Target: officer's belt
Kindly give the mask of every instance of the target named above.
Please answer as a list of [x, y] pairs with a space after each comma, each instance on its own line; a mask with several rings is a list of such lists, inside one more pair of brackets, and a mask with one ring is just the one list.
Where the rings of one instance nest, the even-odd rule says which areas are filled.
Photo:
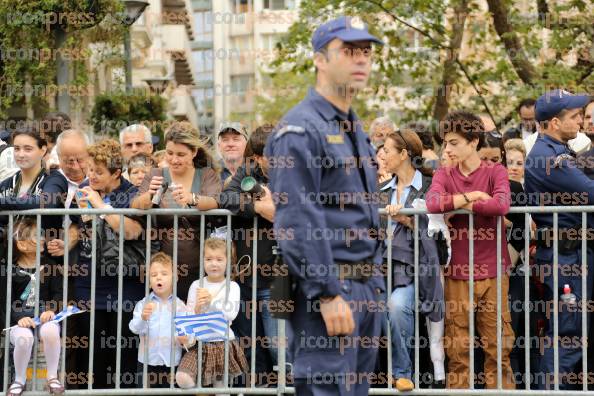
[[374, 270], [374, 266], [373, 262], [365, 261], [358, 262], [338, 262], [336, 263], [338, 267], [339, 271], [339, 280], [353, 280], [362, 282], [366, 282], [368, 280], [373, 276]]
[[[568, 228], [558, 228], [557, 233], [558, 247], [560, 252], [570, 252], [582, 246], [582, 227], [570, 227]], [[541, 247], [552, 248], [555, 239], [555, 235], [552, 228], [543, 228], [536, 231], [536, 246]], [[585, 228], [585, 237], [587, 241], [587, 247], [594, 248], [594, 228]]]

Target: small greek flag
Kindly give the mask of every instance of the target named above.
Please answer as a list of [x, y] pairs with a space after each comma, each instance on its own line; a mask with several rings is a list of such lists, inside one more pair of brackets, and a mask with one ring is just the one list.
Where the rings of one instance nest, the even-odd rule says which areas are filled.
[[82, 313], [86, 311], [80, 309], [75, 306], [68, 306], [63, 310], [56, 315], [52, 321], [57, 323], [72, 315]]
[[[49, 322], [59, 323], [66, 318], [72, 315], [82, 313], [87, 311], [82, 310], [74, 306], [68, 306], [59, 313], [55, 315], [54, 319]], [[32, 319], [37, 326], [41, 325], [40, 317], [36, 317]], [[3, 329], [2, 332], [7, 330], [19, 326], [15, 325], [8, 328]]]
[[176, 316], [174, 320], [177, 334], [181, 336], [185, 335], [190, 336], [194, 336], [201, 342], [226, 340], [227, 336], [227, 327], [228, 323], [222, 311], [216, 311], [207, 313], [182, 316]]

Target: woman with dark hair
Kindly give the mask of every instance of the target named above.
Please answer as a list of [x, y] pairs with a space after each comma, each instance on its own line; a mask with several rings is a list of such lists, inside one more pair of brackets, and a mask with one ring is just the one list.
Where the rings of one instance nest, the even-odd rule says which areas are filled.
[[[252, 321], [250, 311], [253, 288], [252, 270], [249, 264], [257, 262], [256, 275], [256, 336], [258, 340], [265, 339], [270, 341], [269, 346], [263, 346], [261, 342], [256, 341], [256, 362], [255, 373], [261, 378], [268, 378], [265, 374], [272, 372], [273, 366], [277, 364], [278, 346], [278, 336], [277, 319], [272, 317], [270, 304], [271, 294], [271, 284], [273, 276], [279, 272], [275, 267], [277, 255], [277, 245], [273, 231], [274, 207], [273, 197], [267, 187], [269, 166], [281, 166], [281, 164], [269, 164], [263, 153], [268, 138], [274, 129], [273, 125], [266, 124], [257, 128], [250, 136], [244, 154], [245, 161], [225, 187], [219, 198], [219, 208], [230, 210], [236, 216], [233, 220], [233, 239], [237, 244], [237, 254], [241, 263], [239, 270], [243, 274], [236, 280], [240, 285], [242, 308], [233, 323], [233, 329], [237, 336], [248, 340], [252, 337], [251, 330]], [[259, 195], [242, 190], [242, 184], [249, 176], [261, 187], [262, 191]], [[251, 351], [250, 343], [241, 343], [248, 346], [244, 351], [249, 362]], [[253, 256], [253, 240], [257, 240], [257, 261]], [[254, 217], [258, 221], [257, 236], [253, 235]]]
[[482, 161], [488, 161], [492, 163], [500, 163], [505, 166], [506, 162], [506, 158], [503, 140], [500, 134], [494, 131], [495, 132], [486, 132], [483, 145], [479, 150], [479, 155]]
[[24, 127], [13, 132], [12, 136], [12, 140], [14, 148], [14, 160], [19, 169], [16, 174], [6, 179], [0, 183], [0, 194], [7, 196], [13, 196], [23, 200], [28, 197], [37, 196], [41, 193], [42, 186], [47, 176], [43, 163], [43, 159], [47, 151], [47, 144], [44, 138], [39, 134], [37, 130], [31, 127]]
[[[167, 208], [182, 208], [189, 207], [204, 211], [219, 207], [215, 198], [220, 192], [221, 186], [219, 174], [214, 165], [213, 156], [206, 147], [197, 130], [186, 122], [180, 122], [173, 125], [165, 134], [165, 160], [168, 166], [164, 168], [153, 168], [145, 178], [139, 189], [139, 196], [133, 201], [131, 207], [139, 209], [148, 209], [152, 207]], [[186, 302], [190, 284], [199, 277], [200, 237], [200, 216], [179, 216], [177, 264], [178, 275], [177, 296]], [[174, 215], [159, 215], [152, 234], [156, 233], [156, 240], [161, 241], [161, 250], [170, 256], [174, 256]], [[152, 198], [165, 182], [168, 186], [159, 203], [153, 205]]]
[[410, 129], [414, 131], [417, 135], [421, 141], [423, 147], [422, 156], [425, 161], [425, 166], [434, 170], [438, 168], [440, 163], [440, 159], [435, 150], [435, 146], [432, 134], [428, 127], [425, 123], [419, 122], [412, 122], [407, 125], [405, 129]]
[[[414, 217], [398, 214], [401, 208], [411, 208], [415, 199], [423, 199], [431, 184], [432, 170], [424, 167], [424, 160], [422, 156], [422, 143], [416, 133], [410, 130], [406, 130], [388, 134], [383, 148], [386, 170], [396, 176], [381, 188], [383, 200], [387, 204], [386, 209], [392, 220], [392, 229], [388, 230], [392, 247], [392, 262], [386, 267], [392, 270], [392, 289], [388, 304], [392, 343], [392, 366], [396, 389], [400, 391], [411, 391], [414, 387], [412, 380], [413, 370], [410, 346], [414, 344], [414, 314], [415, 308], [414, 265]], [[440, 263], [436, 242], [427, 236], [428, 216], [419, 216], [420, 237], [419, 278], [419, 296], [423, 302], [421, 310], [426, 316], [429, 333], [431, 356], [434, 366], [434, 387], [445, 387], [444, 351], [441, 341], [443, 333], [443, 291]], [[387, 216], [382, 216], [381, 221], [382, 230], [388, 226]], [[384, 258], [388, 258], [386, 246]]]

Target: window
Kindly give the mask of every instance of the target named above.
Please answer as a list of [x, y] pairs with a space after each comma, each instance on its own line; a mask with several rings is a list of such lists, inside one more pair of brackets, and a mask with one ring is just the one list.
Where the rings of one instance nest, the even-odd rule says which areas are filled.
[[295, 0], [264, 0], [264, 9], [269, 10], [291, 10], [295, 9]]
[[231, 0], [231, 8], [234, 12], [236, 14], [241, 14], [246, 13], [249, 11], [249, 7], [248, 0]]
[[243, 95], [252, 89], [253, 83], [253, 76], [231, 76], [231, 90], [232, 94]]
[[194, 12], [195, 32], [195, 41], [212, 41], [212, 34], [213, 30], [212, 23], [212, 12]]
[[276, 45], [280, 40], [280, 35], [276, 34], [264, 34], [266, 35], [262, 35], [262, 49], [268, 51], [274, 51], [276, 47]]
[[211, 117], [214, 106], [213, 91], [210, 87], [209, 89], [194, 89], [192, 93], [193, 95], [197, 110], [201, 113]]
[[212, 72], [213, 68], [213, 64], [214, 56], [212, 50], [204, 50], [202, 51], [193, 51], [192, 53], [194, 62], [198, 73], [208, 72]]

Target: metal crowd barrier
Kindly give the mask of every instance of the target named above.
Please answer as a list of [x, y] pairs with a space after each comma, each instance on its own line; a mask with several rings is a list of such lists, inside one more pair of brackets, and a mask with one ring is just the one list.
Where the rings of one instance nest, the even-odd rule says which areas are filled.
[[[229, 341], [225, 340], [225, 388], [204, 388], [201, 383], [201, 347], [198, 355], [199, 371], [196, 387], [189, 389], [173, 388], [173, 384], [167, 389], [147, 389], [147, 365], [143, 371], [143, 388], [120, 388], [121, 364], [121, 346], [118, 341], [116, 352], [115, 389], [93, 389], [91, 382], [86, 390], [67, 390], [66, 395], [131, 395], [210, 394], [217, 393], [240, 394], [290, 394], [296, 391], [287, 384], [285, 328], [288, 322], [278, 320], [278, 384], [276, 388], [257, 388], [255, 371], [256, 349], [256, 315], [251, 316], [251, 342], [250, 381], [249, 387], [237, 388], [230, 386], [228, 375], [228, 359]], [[119, 209], [102, 210], [96, 209], [38, 209], [25, 211], [0, 212], [0, 215], [9, 215], [8, 229], [9, 243], [13, 237], [15, 216], [29, 215], [37, 217], [37, 239], [41, 240], [41, 216], [72, 215], [93, 215], [92, 248], [97, 249], [97, 215], [104, 214], [120, 214], [119, 244], [124, 245], [124, 215], [146, 216], [146, 250], [148, 263], [151, 251], [150, 236], [154, 217], [160, 215], [174, 215], [174, 230], [178, 229], [179, 216], [201, 216], [200, 235], [201, 251], [204, 252], [205, 228], [205, 216], [225, 216], [228, 224], [227, 252], [226, 303], [228, 298], [231, 249], [231, 224], [232, 214], [226, 210], [213, 210], [204, 212], [188, 209], [153, 209], [149, 210]], [[420, 388], [419, 371], [419, 342], [415, 342], [414, 353], [414, 377], [415, 389], [410, 394], [429, 395], [475, 395], [506, 394], [540, 395], [559, 394], [558, 319], [554, 326], [555, 390], [540, 391], [531, 389], [529, 380], [526, 390], [502, 390], [501, 350], [502, 346], [501, 265], [497, 265], [497, 278], [497, 390], [474, 389], [474, 348], [469, 348], [469, 368], [470, 388], [461, 390]], [[553, 213], [554, 235], [558, 234], [558, 213], [582, 212], [582, 232], [587, 228], [587, 213], [594, 212], [594, 206], [574, 207], [513, 207], [510, 213], [524, 213], [525, 229], [530, 235], [530, 213]], [[96, 256], [93, 254], [91, 277], [91, 327], [89, 337], [89, 373], [93, 372], [94, 329], [95, 323]], [[122, 321], [122, 301], [124, 256], [121, 247], [118, 268], [118, 326], [117, 339], [121, 339]], [[419, 237], [418, 233], [419, 215], [427, 212], [417, 209], [402, 209], [400, 213], [414, 216], [414, 257], [415, 269], [419, 264]], [[553, 310], [556, 318], [558, 314], [558, 242], [555, 237], [553, 244], [554, 250], [553, 266], [554, 284]], [[68, 246], [69, 232], [64, 232], [65, 252], [63, 259], [63, 301], [67, 301], [69, 257]], [[4, 346], [4, 389], [0, 395], [5, 395], [10, 382], [9, 369], [9, 344], [7, 334]], [[58, 371], [64, 386], [67, 318], [61, 325], [62, 337], [61, 365]], [[470, 262], [469, 267], [469, 301], [474, 301], [474, 286], [473, 239], [469, 239]], [[582, 254], [581, 258], [582, 290], [593, 286], [586, 283], [587, 259], [586, 239], [581, 242]], [[256, 291], [257, 243], [253, 244], [252, 280], [252, 306], [256, 307]], [[387, 283], [386, 304], [389, 300], [392, 289], [392, 245], [388, 243]], [[385, 384], [381, 387], [371, 387], [369, 394], [378, 395], [399, 394], [390, 384]], [[390, 329], [388, 325], [387, 344], [387, 377], [391, 378], [392, 373]], [[524, 276], [524, 305], [529, 306], [530, 296], [529, 269]], [[524, 353], [526, 378], [530, 379], [530, 343], [526, 341]], [[530, 341], [530, 309], [524, 311], [524, 338]], [[474, 310], [469, 308], [469, 340], [475, 339]], [[497, 222], [497, 262], [501, 264], [501, 222]], [[33, 363], [33, 373], [37, 373], [37, 355], [38, 345], [36, 328], [32, 355]], [[588, 357], [586, 343], [582, 343], [583, 377], [587, 378], [587, 367]], [[564, 390], [562, 394], [594, 394], [588, 390], [588, 381], [583, 381], [582, 390], [570, 391]], [[419, 271], [414, 271], [415, 301], [418, 308], [419, 296]], [[582, 309], [582, 338], [587, 338], [587, 311]], [[174, 232], [173, 261], [177, 267], [178, 233]], [[419, 311], [415, 308], [415, 340], [419, 340]], [[11, 296], [12, 265], [7, 270], [8, 281], [6, 296]], [[6, 318], [4, 327], [9, 327], [11, 302], [9, 297], [6, 302]], [[468, 215], [470, 232], [474, 231], [474, 216], [465, 211], [455, 211]], [[525, 238], [524, 261], [529, 262], [529, 238]], [[14, 254], [11, 242], [8, 246], [7, 262], [11, 264]], [[149, 271], [145, 270], [145, 297], [149, 292]], [[40, 271], [40, 244], [37, 248], [36, 272]], [[200, 260], [200, 272], [196, 279], [204, 276], [203, 256]], [[46, 395], [45, 391], [29, 391], [25, 395]], [[177, 274], [174, 270], [174, 295], [177, 295]], [[37, 292], [35, 314], [39, 314], [39, 294]], [[257, 235], [257, 217], [254, 221], [254, 235]], [[39, 290], [40, 277], [36, 277], [36, 290]], [[33, 375], [33, 389], [36, 388], [37, 376]], [[175, 336], [175, 326], [172, 322], [171, 335]], [[172, 342], [171, 355], [173, 361], [174, 349]], [[175, 368], [171, 367], [171, 375], [175, 375]], [[145, 361], [149, 350], [145, 348]], [[390, 218], [388, 227], [393, 226]], [[382, 208], [379, 213], [386, 214]]]

